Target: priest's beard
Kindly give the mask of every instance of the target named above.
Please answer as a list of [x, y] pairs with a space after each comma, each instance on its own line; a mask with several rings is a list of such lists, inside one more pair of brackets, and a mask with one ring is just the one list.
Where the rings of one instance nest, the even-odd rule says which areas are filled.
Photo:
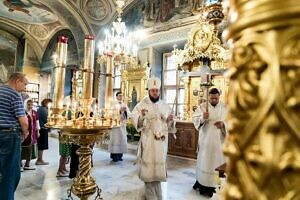
[[216, 102], [212, 103], [210, 103], [214, 108], [218, 103], [219, 102], [215, 103]]
[[150, 95], [149, 96], [150, 100], [154, 103], [155, 103], [159, 100], [159, 96], [156, 98], [155, 98]]

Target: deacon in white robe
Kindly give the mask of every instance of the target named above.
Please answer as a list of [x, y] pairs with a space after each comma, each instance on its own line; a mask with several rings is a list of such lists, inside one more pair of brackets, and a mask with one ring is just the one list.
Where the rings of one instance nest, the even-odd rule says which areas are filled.
[[219, 101], [220, 92], [217, 88], [212, 88], [209, 93], [208, 113], [206, 110], [206, 103], [201, 104], [195, 112], [193, 116], [193, 122], [196, 129], [199, 130], [198, 149], [197, 161], [196, 178], [196, 182], [193, 187], [195, 189], [199, 189], [201, 194], [211, 197], [217, 185], [216, 178], [217, 175], [215, 169], [226, 162], [222, 150], [222, 144], [223, 144], [226, 132], [226, 126], [225, 119], [227, 112], [225, 104]]
[[124, 160], [123, 159], [123, 153], [127, 153], [127, 129], [126, 131], [127, 120], [130, 116], [131, 114], [127, 106], [123, 101], [123, 96], [121, 92], [117, 92], [116, 94], [117, 102], [115, 102], [115, 106], [114, 104], [115, 109], [119, 110], [120, 114], [120, 127], [113, 127], [110, 133], [110, 140], [108, 146], [108, 150], [111, 154], [110, 153], [110, 158], [115, 162]]
[[145, 196], [147, 200], [162, 200], [161, 182], [165, 182], [167, 178], [166, 161], [168, 145], [168, 132], [176, 132], [172, 112], [168, 104], [159, 99], [161, 81], [155, 77], [151, 77], [148, 81], [149, 96], [145, 97], [132, 111], [132, 118], [137, 130], [141, 132], [141, 136], [138, 148], [138, 155], [139, 173], [138, 171], [139, 177], [145, 184]]

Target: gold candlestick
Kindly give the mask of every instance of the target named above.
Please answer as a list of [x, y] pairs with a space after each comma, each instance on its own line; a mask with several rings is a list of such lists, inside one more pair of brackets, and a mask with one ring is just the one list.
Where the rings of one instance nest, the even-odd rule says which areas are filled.
[[55, 60], [54, 77], [54, 81], [53, 102], [53, 108], [62, 109], [63, 107], [64, 90], [65, 78], [65, 68], [67, 57], [67, 46], [68, 38], [64, 36], [58, 36], [58, 40], [56, 52], [57, 56], [57, 59]]
[[93, 83], [94, 63], [94, 37], [90, 35], [87, 35], [85, 39], [84, 53], [83, 70], [83, 85], [82, 98], [85, 99], [91, 99], [92, 97], [93, 87]]

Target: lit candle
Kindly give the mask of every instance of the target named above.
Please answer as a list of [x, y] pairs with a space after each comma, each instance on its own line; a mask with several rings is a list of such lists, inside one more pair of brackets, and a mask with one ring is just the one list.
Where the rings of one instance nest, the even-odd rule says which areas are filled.
[[97, 113], [98, 115], [98, 105], [96, 103], [94, 106], [94, 117]]
[[76, 118], [76, 114], [77, 104], [78, 103], [74, 102], [72, 104], [73, 111], [72, 112], [73, 116], [73, 120], [77, 119]]
[[67, 103], [66, 106], [65, 115], [65, 119], [68, 120], [68, 115], [69, 107], [69, 103]]

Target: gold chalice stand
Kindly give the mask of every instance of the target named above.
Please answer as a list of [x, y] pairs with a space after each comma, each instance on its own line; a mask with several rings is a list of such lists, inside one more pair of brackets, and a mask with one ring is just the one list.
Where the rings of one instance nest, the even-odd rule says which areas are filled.
[[91, 174], [91, 162], [92, 150], [90, 146], [92, 144], [103, 140], [110, 129], [110, 127], [103, 127], [83, 128], [77, 129], [79, 128], [70, 128], [66, 127], [61, 129], [62, 133], [60, 138], [61, 142], [66, 143], [71, 143], [76, 144], [81, 146], [76, 152], [79, 157], [79, 165], [77, 174], [73, 181], [71, 188], [68, 191], [68, 196], [71, 200], [72, 193], [79, 197], [82, 200], [86, 200], [90, 196], [97, 192], [95, 199], [101, 199], [101, 189], [97, 185], [95, 180]]
[[[112, 109], [111, 102], [106, 102], [105, 108], [100, 112], [98, 111], [97, 106], [92, 107], [94, 100], [92, 97], [94, 72], [93, 68], [94, 62], [94, 36], [87, 35], [85, 39], [84, 59], [82, 73], [82, 80], [83, 84], [82, 97], [80, 98], [77, 97], [76, 86], [77, 85], [76, 78], [73, 77], [72, 84], [72, 95], [71, 110], [72, 116], [70, 120], [68, 117], [69, 105], [63, 108], [65, 67], [67, 52], [67, 39], [58, 41], [56, 52], [58, 55], [58, 60], [54, 69], [54, 83], [53, 104], [48, 113], [48, 120], [47, 127], [55, 129], [59, 129], [61, 133], [60, 140], [63, 143], [70, 143], [79, 145], [80, 147], [76, 152], [79, 157], [79, 163], [78, 170], [68, 194], [69, 199], [72, 199], [72, 193], [82, 200], [86, 200], [97, 192], [95, 199], [102, 199], [101, 194], [101, 190], [97, 185], [95, 180], [91, 174], [91, 157], [93, 152], [90, 146], [96, 142], [100, 142], [107, 138], [109, 131], [114, 127], [119, 126], [118, 110]], [[112, 100], [112, 80], [108, 80], [108, 84], [106, 86], [106, 94], [105, 99]], [[92, 112], [94, 116], [90, 116]], [[108, 79], [112, 78], [110, 75]]]

